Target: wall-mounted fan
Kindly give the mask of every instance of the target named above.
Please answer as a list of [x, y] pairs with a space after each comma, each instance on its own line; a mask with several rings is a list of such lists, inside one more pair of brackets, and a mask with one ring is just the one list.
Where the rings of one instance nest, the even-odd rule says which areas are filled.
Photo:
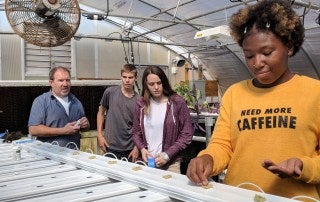
[[5, 9], [7, 18], [12, 28], [17, 34], [28, 42], [35, 45], [43, 47], [52, 47], [61, 45], [70, 40], [76, 32], [79, 26], [81, 17], [79, 4], [78, 4], [77, 0], [5, 0]]

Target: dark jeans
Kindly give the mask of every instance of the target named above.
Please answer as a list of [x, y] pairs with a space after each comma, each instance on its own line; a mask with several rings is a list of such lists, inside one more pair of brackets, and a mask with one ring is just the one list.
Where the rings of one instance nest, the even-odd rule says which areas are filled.
[[[129, 155], [132, 150], [120, 151], [115, 150], [108, 148], [107, 149], [107, 153], [112, 153], [112, 154], [108, 154], [105, 155], [106, 157], [115, 158], [116, 155], [116, 158], [119, 160], [121, 160], [121, 158], [125, 158], [130, 162], [132, 161], [131, 157], [129, 160], [128, 157]], [[113, 155], [111, 155], [113, 154], [115, 155]]]

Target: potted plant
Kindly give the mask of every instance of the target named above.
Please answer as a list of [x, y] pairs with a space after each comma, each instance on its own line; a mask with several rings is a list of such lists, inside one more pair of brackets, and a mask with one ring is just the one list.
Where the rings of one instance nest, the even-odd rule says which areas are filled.
[[174, 86], [174, 90], [181, 96], [186, 100], [187, 105], [190, 110], [190, 112], [194, 112], [198, 115], [204, 112], [209, 113], [218, 113], [219, 111], [219, 107], [220, 107], [219, 103], [214, 103], [211, 105], [206, 101], [199, 103], [199, 100], [201, 96], [201, 93], [199, 89], [196, 89], [195, 85], [191, 86], [193, 87], [191, 88], [188, 83], [184, 81], [180, 81], [179, 83]]
[[187, 105], [191, 112], [194, 112], [199, 113], [199, 104], [198, 102], [201, 95], [201, 94], [200, 90], [196, 89], [195, 86], [192, 90], [188, 83], [184, 81], [180, 81], [179, 83], [174, 86], [174, 90], [181, 96], [185, 99]]

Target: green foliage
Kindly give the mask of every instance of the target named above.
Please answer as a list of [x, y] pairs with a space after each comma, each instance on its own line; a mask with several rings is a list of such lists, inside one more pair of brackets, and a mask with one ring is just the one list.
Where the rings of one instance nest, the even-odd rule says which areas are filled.
[[183, 81], [180, 82], [174, 86], [174, 90], [181, 96], [186, 100], [187, 105], [189, 109], [193, 111], [198, 112], [199, 108], [198, 105], [198, 101], [201, 95], [201, 94], [200, 90], [193, 87], [193, 89], [191, 89], [191, 88], [187, 82]]
[[220, 105], [219, 103], [214, 103], [214, 105], [208, 105], [210, 104], [206, 101], [202, 102], [204, 103], [199, 103], [199, 100], [201, 96], [201, 92], [200, 90], [195, 88], [195, 85], [191, 88], [187, 82], [183, 81], [180, 82], [174, 86], [174, 90], [181, 96], [186, 100], [187, 105], [191, 112], [195, 112], [198, 114], [201, 112], [218, 113]]

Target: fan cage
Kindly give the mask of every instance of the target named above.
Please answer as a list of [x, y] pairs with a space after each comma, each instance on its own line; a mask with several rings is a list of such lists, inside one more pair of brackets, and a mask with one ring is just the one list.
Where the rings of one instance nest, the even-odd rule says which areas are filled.
[[25, 40], [29, 43], [39, 46], [44, 47], [52, 47], [61, 45], [68, 41], [73, 37], [77, 30], [79, 26], [81, 17], [80, 8], [77, 0], [59, 0], [61, 7], [55, 11], [53, 15], [49, 17], [43, 17], [39, 16], [36, 12], [36, 4], [34, 0], [5, 0], [5, 9], [7, 18], [11, 26], [16, 33]]

